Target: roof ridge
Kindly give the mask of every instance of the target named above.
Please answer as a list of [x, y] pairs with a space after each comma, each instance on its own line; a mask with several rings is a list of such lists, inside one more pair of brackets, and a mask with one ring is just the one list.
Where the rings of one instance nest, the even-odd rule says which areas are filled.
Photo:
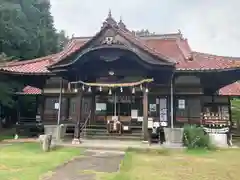
[[197, 51], [192, 51], [193, 54], [197, 54], [211, 56], [216, 57], [229, 58], [240, 59], [240, 57], [234, 56], [226, 56], [218, 55], [210, 53], [206, 53]]
[[[67, 55], [63, 58], [65, 58], [70, 55], [68, 54], [74, 46], [70, 48], [69, 49], [69, 45], [67, 48], [60, 52], [64, 54], [63, 55], [57, 58], [59, 59], [57, 60], [51, 64], [46, 67], [50, 68], [48, 67], [53, 66], [55, 65], [62, 60], [61, 58], [65, 55]], [[74, 52], [78, 51], [80, 49], [85, 45], [91, 41], [102, 32], [103, 29], [107, 28], [110, 24], [107, 24], [107, 26], [105, 26], [93, 36], [87, 41], [84, 43], [84, 45], [76, 49]], [[68, 50], [66, 53], [66, 49], [68, 48]], [[76, 45], [75, 43], [74, 45]]]
[[18, 65], [22, 65], [29, 64], [41, 61], [50, 60], [47, 58], [52, 58], [59, 53], [54, 53], [56, 54], [51, 54], [43, 57], [39, 57], [31, 60], [32, 59], [20, 61], [14, 62], [11, 61], [5, 64], [5, 66], [10, 67]]
[[182, 45], [179, 43], [183, 43], [181, 41], [185, 40], [183, 39], [176, 39], [176, 42], [177, 46], [179, 49], [185, 60], [186, 59], [187, 60], [191, 58], [192, 56], [192, 52], [190, 48], [189, 46], [190, 52], [186, 54], [183, 49]]
[[[117, 28], [122, 31], [124, 31], [122, 32], [132, 37], [137, 41], [142, 44], [145, 48], [151, 51], [152, 51], [158, 55], [163, 56], [161, 57], [166, 58], [167, 62], [168, 60], [173, 63], [177, 63], [177, 62], [173, 60], [169, 57], [166, 56], [158, 51], [157, 51], [154, 49], [148, 46], [147, 46], [146, 42], [143, 41], [132, 34], [120, 28]], [[113, 28], [115, 28], [114, 26]], [[137, 45], [136, 43], [135, 45]]]

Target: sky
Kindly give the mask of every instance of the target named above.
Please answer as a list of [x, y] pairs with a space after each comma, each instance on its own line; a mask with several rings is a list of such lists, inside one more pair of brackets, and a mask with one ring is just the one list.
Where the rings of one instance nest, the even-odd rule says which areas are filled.
[[106, 18], [110, 9], [115, 20], [119, 21], [121, 16], [128, 29], [135, 30], [147, 29], [151, 32], [160, 33], [172, 33], [176, 32], [180, 29], [184, 37], [188, 39], [190, 45], [193, 50], [203, 52], [229, 56], [240, 56], [240, 14], [239, 10], [240, 4], [240, 0], [154, 0], [73, 0], [50, 0], [52, 6], [51, 11], [54, 18], [55, 26], [58, 30], [64, 29], [69, 36], [91, 36], [92, 36], [99, 31], [102, 24]]

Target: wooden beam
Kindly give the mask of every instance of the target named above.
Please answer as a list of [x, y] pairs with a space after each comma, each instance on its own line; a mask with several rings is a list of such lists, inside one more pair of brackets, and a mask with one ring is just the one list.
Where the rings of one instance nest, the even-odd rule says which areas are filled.
[[81, 121], [82, 113], [81, 115], [82, 109], [82, 101], [83, 93], [81, 90], [78, 95], [77, 102], [77, 108], [75, 109], [79, 110], [76, 112], [78, 112], [77, 117], [77, 122], [75, 128], [74, 134], [74, 138], [73, 143], [77, 144], [80, 143], [80, 135]]
[[143, 133], [143, 139], [144, 141], [148, 141], [148, 91], [147, 93], [144, 89], [143, 96], [143, 122], [142, 126], [144, 127], [142, 127]]

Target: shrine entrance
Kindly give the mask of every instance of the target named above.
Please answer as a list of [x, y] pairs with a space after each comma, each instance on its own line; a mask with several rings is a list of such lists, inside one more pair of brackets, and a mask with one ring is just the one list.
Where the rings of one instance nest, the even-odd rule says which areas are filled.
[[[153, 54], [141, 46], [132, 42], [124, 36], [120, 35], [118, 30], [111, 26], [105, 26], [98, 35], [69, 57], [59, 63], [54, 64], [50, 68], [51, 71], [62, 76], [70, 82], [69, 92], [75, 92], [79, 99], [89, 96], [92, 100], [91, 104], [91, 116], [90, 121], [91, 125], [97, 125], [93, 129], [100, 127], [107, 128], [107, 133], [133, 133], [134, 130], [140, 131], [140, 135], [144, 140], [148, 140], [148, 105], [148, 92], [158, 88], [156, 85], [161, 86], [165, 86], [169, 90], [175, 68], [175, 62], [164, 56]], [[82, 130], [81, 123], [84, 123], [83, 128], [86, 129], [84, 118], [78, 118], [82, 116], [78, 113], [77, 128]], [[80, 135], [78, 130], [76, 130], [76, 136], [78, 140]], [[80, 109], [85, 108], [80, 106]]]
[[[122, 134], [126, 133], [130, 134], [136, 129], [142, 132], [143, 112], [143, 108], [144, 104], [143, 99], [143, 94], [148, 92], [148, 86], [154, 79], [144, 79], [136, 82], [126, 83], [88, 83], [80, 81], [76, 82], [71, 82], [71, 87], [82, 86], [85, 91], [83, 97], [92, 97], [94, 102], [92, 105], [92, 118], [90, 119], [88, 124], [90, 124], [96, 128], [100, 128], [107, 129], [107, 132], [113, 134]], [[83, 106], [82, 109], [86, 109]]]

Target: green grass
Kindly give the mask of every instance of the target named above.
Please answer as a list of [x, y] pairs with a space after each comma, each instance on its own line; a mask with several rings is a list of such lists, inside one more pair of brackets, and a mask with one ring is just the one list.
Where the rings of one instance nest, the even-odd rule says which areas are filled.
[[53, 170], [58, 166], [71, 159], [76, 156], [80, 155], [80, 151], [79, 148], [58, 148], [50, 152], [44, 153], [41, 149], [39, 144], [35, 143], [20, 143], [6, 146], [0, 146], [0, 180], [37, 180], [44, 175], [48, 174], [50, 175], [52, 170]]
[[15, 130], [16, 129], [11, 129], [7, 130], [2, 131], [4, 130], [1, 131], [0, 129], [0, 141], [7, 139], [13, 139], [14, 138]]
[[239, 180], [240, 174], [239, 168], [240, 166], [240, 149], [229, 149], [227, 150], [207, 151], [203, 150], [179, 151], [171, 151], [170, 155], [162, 154], [164, 155], [151, 153], [127, 152], [125, 158], [121, 164], [120, 172], [114, 173], [96, 173], [98, 178], [101, 180], [168, 180], [210, 180], [214, 179], [221, 180]]

